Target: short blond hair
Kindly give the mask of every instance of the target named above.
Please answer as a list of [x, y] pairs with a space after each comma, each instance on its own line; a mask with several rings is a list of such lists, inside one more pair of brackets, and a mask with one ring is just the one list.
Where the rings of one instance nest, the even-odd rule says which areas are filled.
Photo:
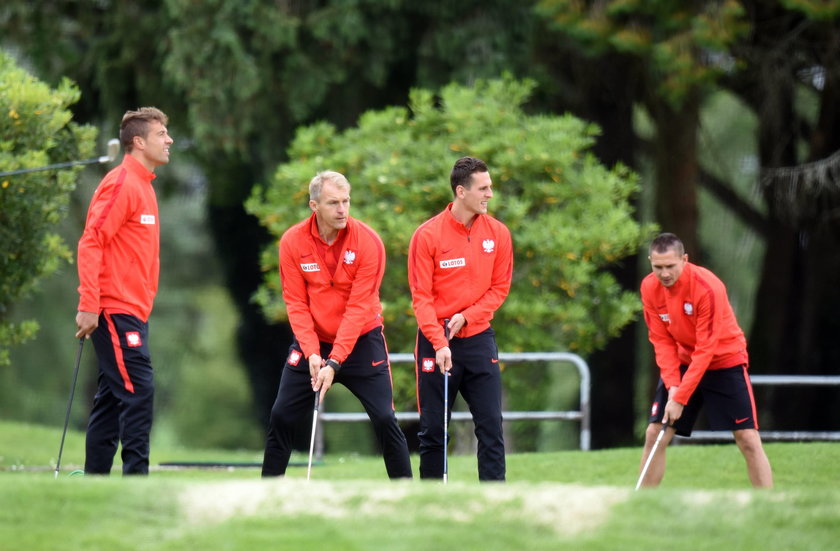
[[331, 182], [341, 188], [345, 188], [349, 191], [351, 187], [350, 183], [344, 175], [338, 172], [332, 171], [321, 171], [316, 174], [309, 183], [309, 190], [310, 200], [317, 202], [319, 199], [324, 182]]

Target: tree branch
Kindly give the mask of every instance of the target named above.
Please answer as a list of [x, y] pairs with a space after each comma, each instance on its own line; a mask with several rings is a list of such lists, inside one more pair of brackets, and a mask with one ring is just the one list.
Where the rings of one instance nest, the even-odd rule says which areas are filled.
[[701, 170], [700, 173], [699, 183], [702, 187], [710, 192], [723, 204], [754, 230], [766, 236], [769, 222], [765, 216], [744, 200], [727, 184], [705, 171]]

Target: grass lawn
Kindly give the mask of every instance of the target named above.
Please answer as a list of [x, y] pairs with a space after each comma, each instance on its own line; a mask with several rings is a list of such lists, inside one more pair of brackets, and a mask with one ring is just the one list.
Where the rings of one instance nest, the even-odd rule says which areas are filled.
[[[313, 467], [313, 481], [305, 481], [306, 467], [291, 467], [285, 479], [261, 480], [258, 469], [159, 469], [146, 478], [98, 477], [69, 476], [83, 460], [83, 434], [68, 433], [59, 480], [52, 475], [62, 428], [0, 422], [0, 550], [110, 549], [165, 550], [285, 549], [394, 550], [456, 549], [460, 550], [561, 549], [604, 550], [665, 548], [681, 550], [836, 550], [840, 536], [840, 490], [837, 486], [840, 445], [831, 443], [775, 443], [765, 445], [774, 469], [776, 488], [770, 492], [750, 489], [742, 459], [734, 444], [672, 447], [668, 452], [669, 468], [661, 489], [634, 492], [640, 448], [509, 455], [507, 484], [478, 484], [473, 456], [451, 456], [450, 483], [386, 480], [381, 457], [329, 456]], [[260, 462], [260, 449], [240, 452], [153, 448], [152, 465], [175, 461]], [[304, 464], [307, 456], [301, 453], [292, 462]]]

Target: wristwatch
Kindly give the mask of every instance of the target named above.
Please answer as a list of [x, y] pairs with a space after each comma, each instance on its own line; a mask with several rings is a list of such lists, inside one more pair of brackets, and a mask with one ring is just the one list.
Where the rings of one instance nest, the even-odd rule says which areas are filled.
[[332, 358], [331, 358], [326, 361], [325, 366], [331, 367], [333, 369], [336, 376], [341, 368], [341, 364], [334, 359]]

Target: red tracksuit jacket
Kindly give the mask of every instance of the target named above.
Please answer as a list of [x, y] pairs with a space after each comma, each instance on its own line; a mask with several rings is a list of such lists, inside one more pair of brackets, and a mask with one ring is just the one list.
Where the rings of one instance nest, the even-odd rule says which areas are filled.
[[156, 176], [131, 155], [126, 154], [122, 162], [105, 176], [95, 191], [88, 210], [85, 228], [78, 245], [79, 311], [98, 313], [105, 309], [113, 313], [126, 313], [147, 321], [151, 311], [159, 282], [159, 239], [160, 233], [158, 207], [152, 181]]
[[320, 341], [334, 344], [330, 356], [340, 363], [351, 353], [359, 336], [382, 325], [379, 291], [386, 264], [384, 245], [375, 231], [360, 221], [348, 216], [342, 248], [334, 276], [329, 273], [322, 252], [325, 245], [318, 234], [315, 213], [309, 218], [289, 228], [282, 236], [279, 245], [279, 257], [283, 294], [291, 327], [305, 357], [320, 353]]
[[[640, 285], [645, 320], [649, 330], [649, 339], [654, 347], [657, 365], [666, 388], [678, 385], [678, 389], [673, 399], [682, 404], [687, 403], [707, 369], [720, 369], [748, 363], [745, 337], [737, 322], [728, 299], [725, 286], [711, 271], [688, 262], [676, 283], [669, 288], [662, 285], [653, 273], [645, 277]], [[680, 378], [680, 364], [689, 365], [686, 373]]]
[[442, 322], [457, 313], [462, 313], [468, 324], [459, 332], [458, 337], [470, 337], [487, 329], [496, 311], [504, 302], [510, 289], [513, 266], [513, 250], [510, 232], [503, 223], [486, 214], [476, 216], [470, 228], [457, 221], [451, 214], [452, 202], [445, 210], [418, 227], [410, 242], [408, 258], [408, 276], [415, 314], [419, 328], [436, 350], [447, 345]]

